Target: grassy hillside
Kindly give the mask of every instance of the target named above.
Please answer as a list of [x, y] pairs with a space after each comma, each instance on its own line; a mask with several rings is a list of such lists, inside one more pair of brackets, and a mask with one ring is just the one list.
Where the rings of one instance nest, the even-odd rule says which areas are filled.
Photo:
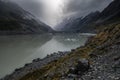
[[91, 65], [92, 64], [94, 63], [91, 61], [90, 60], [91, 59], [90, 54], [96, 52], [96, 51], [98, 52], [94, 54], [96, 55], [100, 55], [107, 54], [106, 49], [106, 48], [119, 43], [120, 37], [120, 25], [119, 23], [116, 23], [112, 24], [104, 25], [105, 28], [100, 31], [96, 36], [88, 40], [88, 41], [84, 47], [80, 47], [76, 49], [74, 50], [76, 51], [70, 51], [72, 52], [68, 55], [64, 57], [59, 59], [58, 61], [54, 61], [48, 64], [39, 70], [34, 71], [26, 75], [19, 80], [38, 80], [36, 79], [45, 80], [60, 80], [62, 76], [63, 75], [67, 75], [70, 68], [76, 66], [77, 62], [80, 58], [84, 58], [88, 59]]

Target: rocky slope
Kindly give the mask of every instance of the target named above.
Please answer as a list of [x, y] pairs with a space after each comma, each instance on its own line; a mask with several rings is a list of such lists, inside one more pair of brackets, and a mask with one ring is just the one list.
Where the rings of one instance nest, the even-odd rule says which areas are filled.
[[[20, 80], [72, 80], [76, 79], [83, 80], [119, 80], [120, 78], [120, 70], [119, 72], [120, 64], [120, 53], [119, 55], [120, 49], [120, 24], [114, 24], [116, 23], [107, 25], [107, 28], [103, 29], [99, 34], [92, 38], [87, 42], [85, 46], [77, 48], [78, 49], [73, 50], [67, 55], [63, 57], [58, 59], [57, 61], [53, 61], [48, 64], [44, 66], [40, 69], [34, 71], [22, 77]], [[83, 65], [87, 61], [90, 63], [86, 65], [91, 66], [87, 68], [89, 69], [85, 69], [85, 67], [76, 68], [76, 66]], [[79, 63], [77, 62], [81, 59], [83, 59], [83, 63]], [[72, 69], [73, 71], [70, 70]]]
[[[110, 23], [112, 24], [104, 25], [104, 29], [103, 29], [95, 36], [89, 39], [85, 45], [86, 46], [78, 47], [78, 48], [73, 50], [70, 52], [59, 52], [59, 54], [54, 53], [54, 54], [47, 57], [42, 60], [43, 59], [36, 59], [32, 61], [34, 62], [30, 64], [26, 64], [26, 66], [20, 69], [18, 69], [12, 74], [0, 80], [76, 80], [74, 79], [79, 80], [119, 80], [120, 78], [120, 38], [120, 23]], [[102, 26], [103, 28], [103, 25]], [[65, 54], [66, 53], [68, 54]]]
[[31, 14], [20, 7], [16, 4], [12, 2], [0, 0], [0, 7], [1, 5], [0, 10], [1, 10], [0, 13], [0, 34], [35, 34], [44, 33], [52, 31], [52, 29], [47, 25], [43, 23], [38, 20]]
[[0, 80], [18, 80], [22, 77], [36, 70], [40, 69], [44, 66], [53, 61], [57, 61], [59, 58], [63, 57], [68, 54], [69, 54], [69, 51], [62, 52], [58, 51], [59, 52], [56, 52], [50, 55], [48, 55], [44, 58], [42, 59], [38, 58], [33, 60], [32, 63], [29, 63], [25, 64], [25, 66], [21, 68], [17, 69], [15, 69], [15, 71], [11, 74], [6, 76], [5, 78], [1, 79]]
[[[71, 51], [69, 54], [61, 58], [56, 61], [53, 61], [46, 65], [40, 69], [34, 71], [22, 77], [20, 80], [72, 80], [76, 79], [83, 80], [119, 80], [120, 78], [120, 57], [120, 53], [119, 55], [120, 49], [120, 22], [118, 21], [119, 17], [112, 17], [116, 19], [114, 20], [110, 23], [110, 20], [105, 21], [105, 24], [102, 24], [98, 26], [102, 29], [99, 29], [99, 33], [94, 37], [89, 39], [87, 43], [83, 46]], [[85, 66], [84, 63], [86, 64], [87, 61], [90, 64], [87, 64], [89, 66]], [[113, 3], [119, 0], [115, 0]], [[86, 59], [82, 61], [80, 59]], [[118, 3], [117, 3], [115, 4], [120, 4]], [[99, 27], [97, 26], [96, 26], [94, 27]], [[81, 67], [79, 66], [81, 66], [85, 67]], [[78, 65], [79, 67], [78, 69]]]
[[[100, 26], [105, 28], [101, 30], [100, 31], [96, 36], [92, 37], [86, 42], [85, 46], [79, 47], [76, 49], [71, 50], [71, 52], [58, 52], [60, 53], [56, 55], [56, 53], [47, 57], [42, 60], [43, 59], [35, 59], [32, 64], [28, 64], [24, 67], [20, 69], [17, 69], [13, 74], [9, 75], [2, 79], [0, 80], [75, 80], [73, 79], [82, 80], [119, 80], [120, 78], [120, 38], [120, 23], [112, 23], [110, 24], [102, 26], [104, 25]], [[65, 54], [66, 53], [68, 54]]]

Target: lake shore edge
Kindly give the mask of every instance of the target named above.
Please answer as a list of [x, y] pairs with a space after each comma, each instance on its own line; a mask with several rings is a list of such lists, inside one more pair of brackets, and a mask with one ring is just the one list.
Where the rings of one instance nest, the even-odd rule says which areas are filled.
[[55, 52], [49, 55], [48, 55], [45, 57], [41, 59], [39, 59], [41, 58], [33, 59], [31, 63], [26, 63], [23, 67], [15, 69], [13, 73], [11, 74], [9, 74], [2, 78], [0, 80], [8, 80], [11, 79], [9, 80], [13, 79], [17, 80], [21, 78], [21, 77], [26, 75], [27, 74], [32, 72], [38, 69], [40, 69], [44, 66], [48, 64], [53, 61], [57, 61], [58, 59], [67, 55], [71, 52], [69, 51], [57, 51], [59, 52]]
[[[120, 60], [119, 56], [120, 56], [119, 52], [120, 48], [119, 35], [120, 30], [120, 26], [118, 25], [114, 25], [116, 26], [111, 26], [107, 28], [107, 30], [105, 29], [99, 33], [95, 36], [91, 38], [89, 38], [85, 45], [85, 46], [78, 47], [77, 49], [74, 49], [67, 53], [67, 55], [63, 55], [63, 56], [58, 58], [55, 60], [48, 62], [49, 63], [44, 65], [46, 66], [42, 66], [41, 69], [38, 69], [32, 72], [27, 69], [28, 70], [28, 74], [24, 75], [14, 76], [16, 75], [10, 75], [0, 80], [38, 80], [36, 79], [43, 80], [52, 80], [56, 79], [59, 80], [63, 80], [76, 79], [76, 78], [81, 80], [81, 77], [79, 78], [78, 76], [80, 76], [79, 74], [74, 74], [68, 71], [72, 68], [75, 68], [76, 64], [77, 63], [79, 59], [83, 58], [89, 61], [90, 65], [92, 69], [92, 72], [91, 69], [86, 71], [84, 72], [88, 72], [81, 76], [84, 79], [85, 80], [89, 80], [94, 79], [99, 80], [103, 79], [108, 80], [119, 80], [120, 78], [120, 74], [117, 74], [117, 72], [113, 71], [115, 67], [119, 65]], [[34, 60], [35, 63], [38, 60]], [[19, 71], [20, 70], [18, 70], [17, 75]], [[26, 70], [25, 73], [27, 72]], [[43, 73], [46, 72], [48, 73]], [[79, 65], [78, 63], [77, 65]], [[70, 73], [70, 77], [69, 75]], [[53, 68], [54, 67], [56, 68]], [[103, 74], [104, 73], [106, 74]], [[35, 75], [36, 74], [38, 75]]]

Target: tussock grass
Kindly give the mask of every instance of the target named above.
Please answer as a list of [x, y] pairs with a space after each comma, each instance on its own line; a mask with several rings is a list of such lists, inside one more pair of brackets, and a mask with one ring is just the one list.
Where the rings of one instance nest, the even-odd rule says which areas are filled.
[[[75, 51], [73, 51], [69, 54], [64, 57], [59, 59], [58, 61], [54, 61], [46, 65], [42, 68], [39, 70], [33, 71], [33, 72], [26, 75], [19, 80], [38, 80], [36, 79], [43, 80], [59, 80], [61, 78], [62, 74], [67, 74], [67, 71], [68, 73], [70, 67], [73, 66], [75, 66], [77, 62], [77, 60], [81, 58], [85, 58], [89, 60], [90, 56], [89, 58], [89, 54], [98, 49], [96, 48], [102, 45], [106, 45], [104, 44], [106, 43], [110, 45], [114, 44], [117, 40], [115, 39], [120, 39], [120, 24], [112, 24], [110, 25], [110, 24], [106, 26], [108, 27], [106, 27], [97, 35], [90, 40], [89, 41], [84, 47], [77, 48]], [[101, 53], [105, 51], [103, 48], [101, 51], [100, 49], [98, 53]]]

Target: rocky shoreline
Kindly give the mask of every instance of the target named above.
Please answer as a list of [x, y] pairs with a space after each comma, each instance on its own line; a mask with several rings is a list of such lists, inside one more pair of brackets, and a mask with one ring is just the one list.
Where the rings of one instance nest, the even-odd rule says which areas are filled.
[[85, 46], [83, 46], [73, 50], [67, 55], [62, 58], [59, 58], [58, 61], [54, 62], [51, 62], [43, 67], [42, 69], [39, 69], [33, 72], [26, 75], [19, 80], [120, 80], [120, 43], [120, 25], [118, 24], [114, 25], [110, 24], [112, 25], [107, 25], [107, 28], [106, 28], [101, 31], [95, 36], [91, 38], [86, 42]]
[[50, 55], [49, 55], [43, 59], [37, 59], [33, 60], [33, 62], [29, 64], [26, 64], [23, 68], [17, 69], [10, 75], [9, 75], [2, 79], [0, 80], [120, 80], [120, 25], [118, 24], [119, 25], [111, 26], [107, 26], [109, 27], [105, 29], [95, 36], [91, 38], [86, 42], [85, 46], [82, 46], [75, 49], [73, 49], [70, 51], [69, 51], [54, 53]]
[[47, 64], [49, 64], [49, 62], [56, 61], [60, 58], [65, 56], [69, 54], [71, 52], [67, 51], [63, 51], [65, 52], [57, 51], [59, 52], [55, 52], [52, 54], [48, 55], [44, 58], [42, 59], [38, 58], [33, 60], [32, 63], [29, 63], [25, 64], [25, 66], [21, 68], [17, 69], [15, 69], [15, 70], [12, 74], [8, 75], [1, 79], [0, 80], [19, 80], [19, 79], [27, 74], [32, 72], [41, 68]]
[[[108, 47], [107, 48], [105, 44], [103, 45], [105, 46], [102, 45], [98, 47], [97, 46], [97, 51], [93, 52], [89, 54], [91, 58], [90, 59], [89, 61], [87, 59], [83, 58], [84, 59], [79, 59], [79, 63], [80, 62], [77, 66], [79, 66], [78, 68], [74, 67], [71, 67], [71, 72], [69, 72], [69, 74], [61, 76], [61, 79], [59, 80], [75, 80], [73, 79], [80, 80], [120, 80], [120, 57], [119, 59], [120, 53], [119, 55], [120, 51], [120, 44], [118, 43], [114, 44], [116, 45], [112, 45]], [[52, 55], [47, 55], [46, 57], [42, 59], [38, 58], [33, 60], [32, 63], [26, 64], [25, 65], [23, 68], [17, 69], [10, 75], [9, 75], [2, 79], [0, 80], [20, 80], [21, 78], [22, 77], [29, 73], [33, 73], [32, 72], [39, 69], [43, 67], [50, 62], [56, 61], [60, 58], [70, 54], [70, 52], [74, 52], [76, 50], [74, 49], [70, 50], [72, 51], [65, 51], [63, 52], [59, 51], [56, 53], [50, 54]], [[104, 55], [97, 55], [101, 48], [104, 48], [102, 47], [106, 47], [106, 49], [108, 51], [102, 54], [106, 54]], [[93, 64], [89, 64], [88, 62], [91, 61], [93, 62]], [[78, 72], [81, 72], [81, 74], [76, 73], [75, 70]], [[82, 66], [84, 67], [81, 67]]]

